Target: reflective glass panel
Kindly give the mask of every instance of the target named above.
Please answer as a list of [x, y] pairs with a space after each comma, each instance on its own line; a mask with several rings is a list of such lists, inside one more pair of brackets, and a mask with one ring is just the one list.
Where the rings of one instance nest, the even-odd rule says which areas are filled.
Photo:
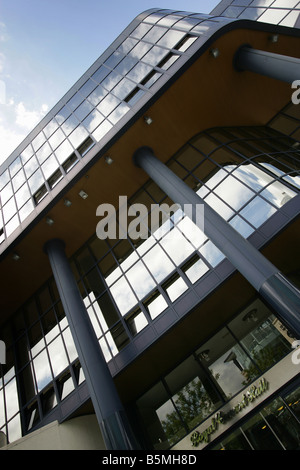
[[38, 392], [42, 390], [52, 379], [52, 376], [46, 350], [44, 350], [34, 358], [32, 362], [34, 367], [34, 369], [37, 385], [37, 390]]
[[9, 167], [9, 169], [11, 177], [12, 177], [20, 170], [22, 165], [21, 164], [21, 160], [19, 156], [18, 158], [14, 160], [14, 161]]
[[174, 48], [183, 38], [185, 35], [185, 33], [178, 31], [173, 30], [169, 30], [157, 43], [158, 45], [166, 47], [170, 49]]
[[62, 340], [61, 336], [58, 336], [57, 338], [48, 345], [48, 349], [51, 362], [53, 371], [54, 377], [56, 376], [65, 369], [68, 365], [68, 361], [65, 350]]
[[25, 176], [23, 171], [22, 169], [13, 177], [12, 181], [12, 185], [15, 193], [25, 181]]
[[261, 301], [257, 300], [251, 304], [237, 317], [229, 324], [229, 327], [239, 340], [245, 349], [251, 356], [262, 372], [272, 366], [291, 351], [291, 344], [294, 339], [288, 336], [285, 329], [282, 329], [282, 324], [274, 316], [266, 306]]
[[54, 151], [60, 144], [66, 138], [63, 132], [59, 129], [49, 138], [49, 143], [51, 146]]
[[183, 426], [183, 424], [172, 402], [162, 384], [158, 383], [140, 398], [137, 402], [138, 411], [146, 428], [148, 436], [153, 445], [154, 449], [163, 450], [168, 448], [184, 436], [186, 432]]
[[25, 173], [27, 177], [28, 179], [38, 167], [38, 163], [36, 158], [34, 155], [25, 165], [24, 167]]
[[88, 101], [84, 101], [75, 111], [76, 116], [82, 121], [93, 109], [93, 107]]
[[42, 173], [40, 169], [39, 169], [28, 179], [28, 183], [32, 194], [33, 194], [43, 185], [44, 181], [44, 179]]
[[48, 125], [43, 129], [43, 131], [46, 137], [48, 138], [58, 129], [58, 125], [54, 118]]
[[64, 132], [67, 136], [78, 126], [79, 122], [79, 121], [75, 116], [73, 113], [61, 126]]
[[137, 302], [137, 300], [130, 287], [127, 281], [122, 276], [115, 284], [110, 287], [111, 294], [112, 294], [121, 314], [123, 315], [129, 311]]
[[140, 39], [147, 33], [152, 26], [148, 24], [142, 23], [131, 33], [131, 36], [136, 37], [134, 38]]
[[60, 164], [61, 164], [70, 156], [73, 151], [73, 148], [70, 143], [66, 140], [55, 150], [55, 154]]
[[[166, 383], [171, 394], [174, 403], [178, 412], [183, 420], [188, 425], [188, 429], [192, 429], [205, 419], [217, 408], [222, 404], [221, 400], [216, 391], [208, 381], [204, 372], [200, 367], [193, 356], [191, 356], [165, 377]], [[172, 422], [178, 417], [173, 413], [167, 417], [171, 429]]]
[[262, 414], [283, 445], [286, 450], [300, 449], [300, 424], [295, 418], [292, 414], [289, 409], [280, 397], [278, 397], [262, 410]]
[[141, 59], [151, 48], [153, 46], [149, 43], [145, 43], [141, 41], [134, 47], [130, 53], [130, 55], [137, 59]]
[[221, 442], [211, 449], [214, 450], [253, 450], [246, 438], [243, 434], [240, 429], [237, 429], [237, 430], [228, 436], [221, 440]]
[[76, 109], [83, 100], [83, 98], [81, 94], [77, 93], [67, 102], [67, 106], [73, 111]]
[[17, 210], [14, 198], [11, 198], [4, 206], [2, 209], [4, 222], [7, 223], [13, 216], [16, 212]]
[[45, 159], [50, 155], [52, 151], [47, 141], [36, 153], [37, 158], [40, 163], [44, 162]]
[[1, 191], [1, 202], [3, 206], [9, 199], [10, 199], [13, 194], [13, 191], [11, 183], [8, 183]]
[[20, 209], [24, 204], [30, 197], [30, 193], [27, 184], [25, 184], [17, 191], [16, 196], [15, 194], [18, 209]]
[[69, 136], [69, 140], [75, 149], [77, 149], [80, 144], [87, 138], [88, 134], [88, 133], [84, 127], [80, 125], [80, 126], [77, 127], [75, 131], [72, 132]]
[[200, 348], [196, 352], [202, 364], [210, 374], [213, 381], [218, 388], [224, 395], [228, 400], [243, 388], [258, 375], [258, 371], [244, 351], [236, 342], [232, 335], [225, 329], [223, 329]]
[[34, 209], [34, 205], [31, 199], [20, 209], [19, 213], [20, 221], [23, 222], [29, 215]]
[[93, 132], [94, 128], [95, 130], [99, 125], [104, 119], [104, 116], [99, 112], [96, 110], [95, 110], [85, 118], [82, 123], [86, 128], [89, 132]]
[[42, 165], [42, 170], [45, 177], [47, 179], [53, 174], [58, 167], [58, 163], [54, 155], [51, 155], [51, 157], [45, 161]]
[[252, 446], [254, 450], [283, 450], [283, 448], [279, 441], [273, 433], [272, 431], [260, 414], [257, 414], [244, 425], [243, 424], [242, 429]]

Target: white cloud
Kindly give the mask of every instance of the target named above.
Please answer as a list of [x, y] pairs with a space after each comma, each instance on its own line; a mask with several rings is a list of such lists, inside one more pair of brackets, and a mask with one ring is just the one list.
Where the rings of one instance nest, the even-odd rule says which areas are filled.
[[33, 129], [35, 125], [39, 122], [46, 113], [49, 107], [43, 103], [40, 110], [27, 110], [23, 102], [21, 102], [16, 105], [15, 110], [16, 116], [16, 120], [15, 122], [17, 126], [24, 129], [28, 132]]
[[0, 104], [0, 165], [10, 155], [28, 134], [40, 121], [44, 117], [48, 110], [48, 104], [42, 104], [39, 109], [28, 109], [24, 103], [25, 102], [14, 103], [14, 100], [11, 98], [7, 100], [6, 104]]
[[21, 142], [25, 137], [25, 134], [21, 134], [16, 130], [12, 129], [8, 129], [7, 127], [2, 124], [0, 124], [0, 164], [2, 164], [5, 160]]

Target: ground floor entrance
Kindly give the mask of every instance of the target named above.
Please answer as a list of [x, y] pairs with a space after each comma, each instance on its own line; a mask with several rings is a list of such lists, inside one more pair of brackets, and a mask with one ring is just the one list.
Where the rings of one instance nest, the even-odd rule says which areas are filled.
[[233, 430], [229, 431], [211, 445], [208, 449], [213, 450], [296, 450], [300, 449], [300, 386], [293, 389], [290, 388], [284, 392], [280, 393], [277, 397], [270, 401], [257, 412]]

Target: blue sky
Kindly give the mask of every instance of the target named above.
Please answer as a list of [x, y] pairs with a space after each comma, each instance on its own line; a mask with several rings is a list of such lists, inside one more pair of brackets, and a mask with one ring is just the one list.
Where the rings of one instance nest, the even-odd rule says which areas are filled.
[[143, 11], [155, 7], [196, 12], [209, 13], [220, 1], [213, 0], [162, 0], [158, 3], [148, 0], [139, 1], [135, 0], [104, 0], [0, 0], [0, 165], [41, 119], [57, 102], [136, 16]]

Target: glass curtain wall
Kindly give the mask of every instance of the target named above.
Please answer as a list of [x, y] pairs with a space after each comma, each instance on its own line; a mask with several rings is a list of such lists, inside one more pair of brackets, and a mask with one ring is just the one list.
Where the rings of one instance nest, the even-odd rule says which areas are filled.
[[185, 13], [181, 11], [158, 10], [150, 14], [131, 31], [126, 31], [127, 37], [115, 47], [109, 56], [107, 52], [98, 60], [74, 86], [59, 103], [56, 108], [47, 115], [45, 126], [40, 125], [38, 130], [33, 131], [26, 142], [13, 160], [0, 175], [0, 244], [18, 228], [39, 204], [79, 161], [84, 162], [84, 158], [91, 148], [100, 142], [111, 130], [120, 128], [122, 118], [129, 114], [141, 98], [152, 96], [151, 87], [164, 75], [170, 76], [169, 68], [181, 57], [188, 54], [188, 49], [200, 37], [212, 28], [216, 28], [222, 19], [199, 14]]
[[299, 0], [231, 0], [231, 2], [221, 2], [215, 9], [220, 15], [232, 18], [256, 20], [267, 23], [278, 24], [285, 26], [294, 27], [300, 14], [300, 4]]
[[300, 388], [298, 387], [292, 392], [282, 394], [263, 407], [260, 412], [256, 414], [245, 422], [233, 432], [228, 433], [214, 445], [209, 448], [212, 450], [299, 450], [300, 446], [300, 423], [299, 416]]
[[[292, 343], [294, 339], [284, 330], [270, 311], [260, 300], [256, 299], [253, 303], [247, 306], [244, 310], [206, 342], [197, 349], [186, 359], [137, 400], [136, 405], [139, 416], [151, 443], [155, 449], [167, 449], [175, 444], [218, 409], [292, 350]], [[235, 432], [230, 439], [237, 439]], [[299, 432], [300, 425], [296, 425]]]
[[[195, 283], [199, 283], [224, 260], [224, 256], [213, 244], [166, 196], [154, 182], [150, 181], [127, 202], [129, 207], [135, 203], [144, 204], [149, 211], [140, 225], [140, 238], [129, 237], [119, 240], [101, 240], [95, 235], [72, 257], [71, 264], [74, 275], [106, 360], [111, 361], [138, 334], [158, 319]], [[168, 163], [169, 167], [213, 207], [246, 238], [260, 229], [265, 222], [278, 211], [284, 211], [286, 204], [298, 194], [300, 183], [299, 151], [294, 145], [296, 141], [271, 129], [263, 128], [232, 128], [228, 129], [214, 129], [200, 134], [180, 150]], [[9, 352], [9, 360], [3, 371], [1, 394], [2, 420], [0, 428], [17, 419], [26, 433], [83, 380], [69, 329], [55, 285], [52, 279], [15, 314], [13, 321], [7, 328], [3, 336]], [[248, 352], [246, 342], [242, 349], [236, 347], [235, 354], [250, 378], [256, 374], [256, 368], [245, 360], [255, 352]], [[11, 393], [13, 400], [12, 410], [22, 409], [22, 415], [17, 418], [17, 412], [12, 416], [6, 411], [8, 390], [19, 390]], [[215, 395], [207, 406], [208, 413], [218, 401]], [[222, 383], [222, 393], [234, 393]], [[154, 213], [157, 217], [154, 225], [149, 222]], [[242, 381], [237, 379], [233, 382], [238, 389]], [[266, 359], [256, 357], [256, 363], [260, 364]], [[229, 361], [227, 366], [238, 372]], [[193, 425], [195, 418], [187, 419]], [[201, 386], [198, 382], [190, 387]], [[220, 374], [215, 363], [216, 373]]]

